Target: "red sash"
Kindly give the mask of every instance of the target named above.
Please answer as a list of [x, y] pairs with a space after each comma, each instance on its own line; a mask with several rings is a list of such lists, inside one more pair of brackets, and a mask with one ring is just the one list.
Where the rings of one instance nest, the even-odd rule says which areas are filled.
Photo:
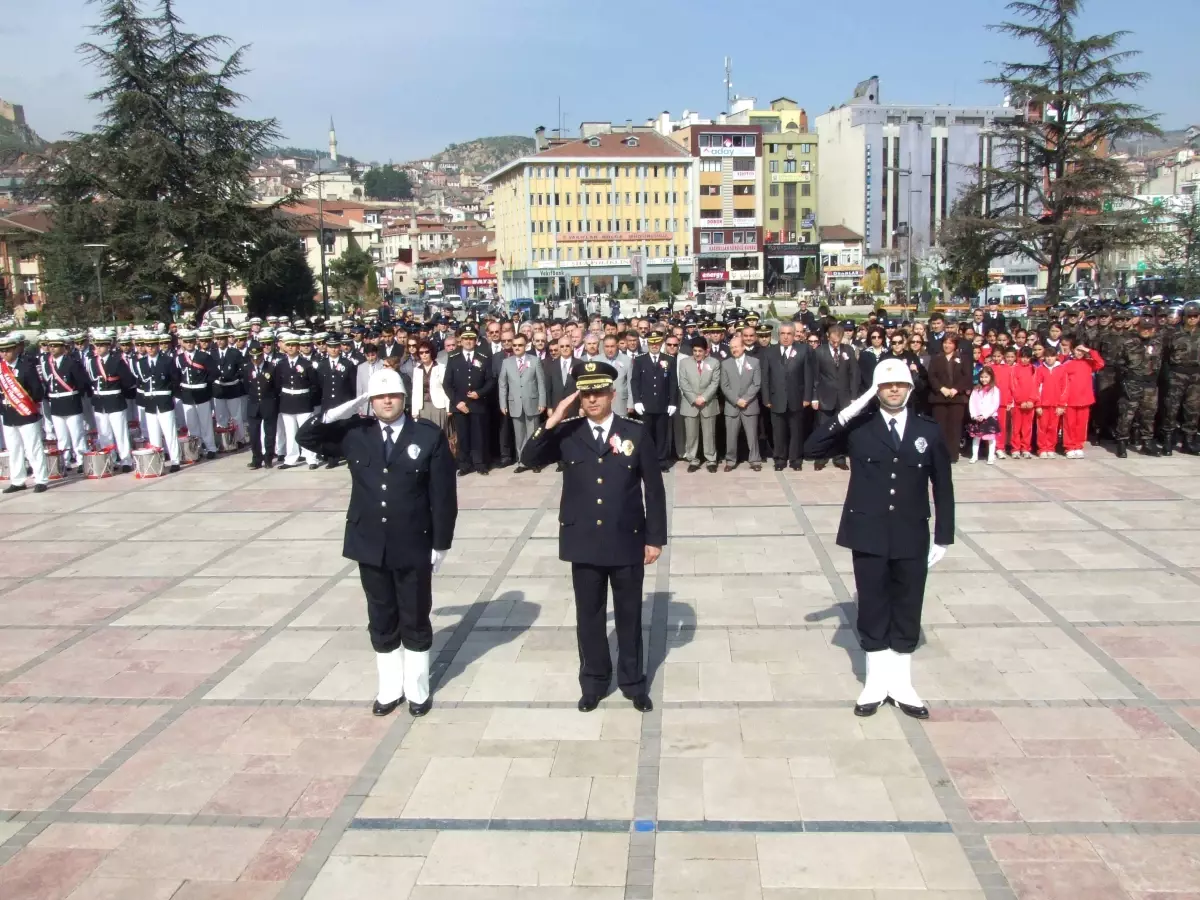
[[5, 360], [0, 359], [0, 389], [3, 393], [9, 405], [21, 416], [25, 417], [34, 415], [37, 410], [37, 406], [32, 400], [26, 389], [19, 381], [14, 371]]
[[54, 361], [54, 357], [50, 356], [47, 361], [50, 374], [58, 384], [62, 387], [65, 392], [71, 393], [75, 393], [75, 389], [59, 375], [57, 367]]

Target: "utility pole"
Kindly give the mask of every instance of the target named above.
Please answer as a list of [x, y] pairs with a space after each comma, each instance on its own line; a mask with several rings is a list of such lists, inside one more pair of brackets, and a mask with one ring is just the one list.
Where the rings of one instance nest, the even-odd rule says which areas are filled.
[[[96, 274], [98, 293], [99, 312], [103, 315], [103, 306], [104, 302], [101, 272], [101, 264], [104, 251], [109, 245], [105, 243], [94, 243], [90, 244], [85, 244], [84, 247], [95, 251], [94, 265]], [[112, 311], [112, 319], [115, 324], [115, 304]]]
[[730, 113], [733, 103], [732, 62], [731, 57], [727, 56], [724, 59], [724, 72], [725, 70], [724, 84], [726, 91], [725, 113]]

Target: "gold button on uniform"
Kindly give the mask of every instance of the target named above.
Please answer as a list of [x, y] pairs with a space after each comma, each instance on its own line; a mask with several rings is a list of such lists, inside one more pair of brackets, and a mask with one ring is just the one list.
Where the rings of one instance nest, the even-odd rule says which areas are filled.
[[597, 501], [596, 501], [598, 505], [602, 505], [602, 498], [597, 498]]
[[601, 484], [603, 483], [603, 479], [602, 478], [598, 478], [597, 480], [597, 484]]
[[599, 526], [603, 524], [602, 520], [597, 520], [596, 522], [597, 526]]

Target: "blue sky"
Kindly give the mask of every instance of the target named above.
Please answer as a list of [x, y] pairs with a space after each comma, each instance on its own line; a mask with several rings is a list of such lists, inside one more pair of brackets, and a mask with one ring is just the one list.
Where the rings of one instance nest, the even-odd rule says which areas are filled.
[[[530, 134], [539, 123], [553, 129], [559, 96], [570, 131], [582, 120], [642, 121], [666, 109], [677, 115], [684, 107], [712, 116], [724, 108], [723, 56], [733, 57], [735, 92], [765, 101], [786, 94], [815, 115], [848, 98], [857, 81], [879, 74], [884, 102], [989, 104], [1001, 98], [980, 80], [995, 72], [989, 61], [1019, 58], [1011, 44], [983, 27], [1006, 17], [1002, 0], [929, 0], [802, 3], [795, 0], [604, 0], [598, 3], [569, 0], [176, 0], [176, 7], [192, 31], [223, 34], [250, 47], [250, 72], [240, 83], [250, 116], [276, 116], [291, 145], [324, 146], [330, 114], [336, 118], [341, 151], [368, 159], [400, 161], [429, 154], [449, 143], [492, 134]], [[82, 0], [38, 0], [20, 5], [0, 20], [0, 97], [25, 105], [30, 124], [47, 139], [90, 127], [96, 113], [85, 98], [96, 78], [75, 52], [99, 11]], [[1133, 64], [1153, 75], [1138, 99], [1172, 129], [1200, 120], [1194, 65], [1200, 22], [1200, 0], [1089, 0], [1080, 30], [1086, 33], [1131, 30], [1126, 46], [1144, 52]]]

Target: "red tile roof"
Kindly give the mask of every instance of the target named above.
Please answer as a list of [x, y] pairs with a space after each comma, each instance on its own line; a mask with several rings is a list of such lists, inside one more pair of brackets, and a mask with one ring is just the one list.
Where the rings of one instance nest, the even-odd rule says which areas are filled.
[[838, 225], [822, 226], [819, 229], [819, 238], [823, 241], [841, 241], [846, 242], [863, 241], [863, 236], [856, 233], [844, 226]]

